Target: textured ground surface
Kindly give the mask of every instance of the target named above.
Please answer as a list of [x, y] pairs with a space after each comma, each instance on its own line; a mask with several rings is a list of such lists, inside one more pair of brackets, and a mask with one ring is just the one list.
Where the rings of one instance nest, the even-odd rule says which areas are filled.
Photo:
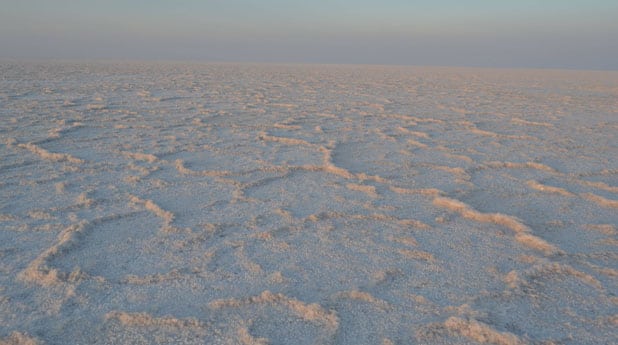
[[376, 67], [143, 64], [15, 63], [0, 63], [0, 344], [477, 344], [610, 344], [618, 339], [618, 73]]

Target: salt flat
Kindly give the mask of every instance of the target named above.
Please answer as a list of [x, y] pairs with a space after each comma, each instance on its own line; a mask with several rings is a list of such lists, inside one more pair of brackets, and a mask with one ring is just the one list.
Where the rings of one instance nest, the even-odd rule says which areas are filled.
[[328, 66], [153, 63], [1, 62], [0, 73], [0, 344], [609, 344], [618, 341], [618, 72], [604, 72], [360, 66]]

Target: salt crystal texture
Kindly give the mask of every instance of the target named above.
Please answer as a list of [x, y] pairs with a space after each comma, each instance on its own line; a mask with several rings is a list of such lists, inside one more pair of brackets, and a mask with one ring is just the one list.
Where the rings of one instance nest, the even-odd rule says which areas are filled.
[[347, 66], [149, 63], [28, 63], [4, 61], [0, 67], [0, 344], [608, 344], [616, 342], [618, 313], [618, 72]]

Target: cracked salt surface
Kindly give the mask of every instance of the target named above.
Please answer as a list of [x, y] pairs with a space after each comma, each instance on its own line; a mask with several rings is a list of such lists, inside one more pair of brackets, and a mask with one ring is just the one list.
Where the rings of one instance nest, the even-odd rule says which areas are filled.
[[618, 340], [618, 159], [618, 74], [610, 72], [502, 70], [360, 66], [320, 66], [151, 63], [1, 63], [0, 92], [0, 344], [215, 344], [603, 344]]

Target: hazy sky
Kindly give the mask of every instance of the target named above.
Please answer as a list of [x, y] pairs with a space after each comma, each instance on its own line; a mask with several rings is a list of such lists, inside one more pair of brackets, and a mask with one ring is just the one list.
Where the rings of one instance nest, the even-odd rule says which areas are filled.
[[538, 67], [618, 70], [618, 0], [432, 0], [428, 1], [402, 0], [315, 0], [309, 1], [279, 0], [0, 0], [0, 58], [81, 58], [167, 59], [225, 61], [352, 63], [510, 67]]

